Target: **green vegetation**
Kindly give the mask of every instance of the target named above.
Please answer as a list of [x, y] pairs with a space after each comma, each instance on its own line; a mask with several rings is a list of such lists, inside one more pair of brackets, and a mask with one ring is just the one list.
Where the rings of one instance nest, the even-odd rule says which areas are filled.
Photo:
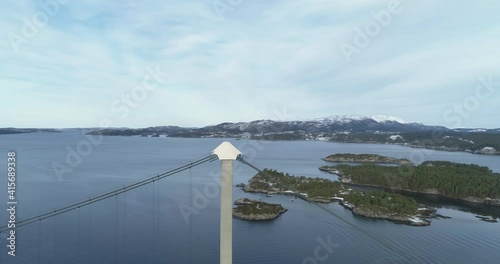
[[255, 134], [250, 137], [251, 139], [256, 140], [262, 140], [283, 141], [287, 141], [304, 140], [304, 134], [299, 132], [294, 132], [292, 133], [275, 133], [259, 134]]
[[340, 133], [339, 134], [335, 134], [331, 135], [330, 141], [337, 142], [358, 143], [386, 143], [388, 140], [388, 134], [383, 134], [361, 133], [352, 133], [348, 134]]
[[401, 133], [401, 135], [405, 140], [405, 141], [415, 145], [421, 145], [427, 147], [444, 147], [452, 149], [455, 148], [459, 150], [468, 150], [475, 151], [480, 150], [485, 147], [492, 147], [500, 151], [500, 134], [484, 133], [446, 133], [424, 132], [409, 132], [407, 133]]
[[432, 130], [422, 131], [417, 127], [410, 126], [405, 128], [401, 127], [400, 133], [393, 130], [384, 131], [372, 130], [368, 127], [354, 129], [345, 127], [345, 131], [341, 127], [320, 129], [311, 129], [307, 126], [290, 126], [284, 123], [274, 122], [263, 127], [250, 127], [242, 130], [237, 127], [226, 127], [229, 123], [201, 128], [185, 128], [173, 126], [159, 127], [152, 127], [140, 129], [109, 129], [97, 130], [87, 133], [92, 135], [127, 136], [147, 136], [164, 135], [170, 137], [177, 137], [198, 138], [203, 137], [226, 138], [246, 138], [256, 140], [327, 140], [335, 142], [356, 143], [368, 143], [399, 144], [422, 148], [427, 148], [451, 151], [465, 151], [480, 154], [500, 155], [500, 130], [489, 130], [484, 132], [451, 130], [441, 127]]
[[233, 211], [238, 212], [244, 215], [253, 215], [274, 214], [279, 213], [285, 211], [285, 207], [284, 209], [280, 204], [271, 204], [263, 202], [257, 201], [253, 201], [253, 199], [251, 203], [238, 205]]
[[434, 193], [450, 197], [464, 199], [469, 197], [482, 198], [500, 198], [500, 174], [493, 173], [489, 168], [471, 164], [462, 164], [444, 161], [429, 161], [417, 166], [404, 166], [392, 167], [367, 164], [357, 166], [339, 165], [332, 167], [339, 170], [344, 178], [350, 179], [352, 183], [378, 186], [427, 193]]
[[370, 213], [364, 213], [365, 216], [384, 216], [376, 218], [406, 217], [417, 213], [418, 205], [413, 198], [406, 197], [401, 195], [382, 191], [363, 193], [357, 191], [345, 189], [340, 182], [335, 182], [327, 179], [317, 178], [310, 178], [293, 176], [276, 171], [267, 169], [253, 177], [243, 190], [257, 192], [275, 192], [291, 190], [297, 193], [303, 193], [307, 194], [308, 198], [316, 201], [327, 202], [332, 201], [332, 197], [344, 198], [345, 202], [359, 209], [369, 209]]
[[397, 159], [376, 154], [360, 154], [342, 153], [330, 155], [322, 160], [334, 162], [349, 162], [372, 163], [381, 163], [402, 164], [412, 164], [410, 160], [406, 159]]
[[369, 209], [376, 212], [388, 214], [409, 215], [415, 215], [418, 209], [418, 205], [414, 199], [409, 197], [393, 193], [386, 192], [380, 191], [375, 192], [368, 192], [364, 193], [358, 192], [351, 192], [347, 195], [344, 196], [345, 202], [349, 203], [357, 207]]
[[56, 129], [45, 129], [27, 128], [0, 128], [0, 135], [7, 134], [16, 134], [29, 133], [42, 132], [59, 133], [60, 131]]
[[321, 178], [309, 178], [302, 176], [294, 176], [273, 170], [266, 169], [262, 172], [253, 177], [247, 188], [265, 190], [270, 192], [285, 191], [290, 190], [301, 193], [306, 193], [309, 198], [326, 197], [332, 197], [337, 195], [342, 188], [341, 183]]

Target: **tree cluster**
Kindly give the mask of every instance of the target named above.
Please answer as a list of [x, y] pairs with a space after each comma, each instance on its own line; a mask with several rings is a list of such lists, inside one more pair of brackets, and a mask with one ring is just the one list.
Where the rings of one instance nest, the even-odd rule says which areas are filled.
[[353, 183], [373, 185], [397, 189], [401, 189], [427, 193], [432, 192], [442, 195], [455, 198], [465, 198], [469, 197], [484, 198], [496, 198], [500, 197], [500, 174], [493, 173], [489, 168], [471, 164], [463, 164], [444, 161], [429, 161], [417, 166], [381, 166], [370, 164], [365, 164], [356, 166], [342, 165], [337, 166], [342, 172], [344, 176], [351, 178]]
[[382, 212], [387, 213], [392, 213], [400, 215], [411, 215], [415, 214], [418, 208], [418, 205], [414, 199], [410, 197], [408, 197], [398, 194], [380, 191], [363, 193], [355, 191], [353, 191], [344, 197], [345, 201], [352, 204], [356, 207], [361, 207], [368, 208], [374, 211]]

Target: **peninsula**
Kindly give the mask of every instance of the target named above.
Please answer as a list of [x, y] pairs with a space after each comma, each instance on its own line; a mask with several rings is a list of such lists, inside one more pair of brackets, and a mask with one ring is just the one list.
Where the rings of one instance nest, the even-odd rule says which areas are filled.
[[339, 175], [342, 183], [351, 184], [386, 188], [388, 189], [406, 191], [425, 194], [430, 194], [453, 198], [475, 203], [479, 203], [496, 206], [500, 206], [500, 174], [492, 172], [489, 168], [472, 164], [464, 164], [445, 161], [426, 161], [419, 165], [391, 166], [381, 166], [373, 164], [365, 164], [353, 166], [344, 164], [333, 166], [323, 166], [318, 169]]
[[411, 161], [407, 159], [398, 159], [390, 157], [378, 155], [379, 154], [360, 154], [342, 153], [337, 154], [333, 154], [323, 158], [324, 161], [333, 162], [337, 162], [368, 163], [382, 163], [402, 165], [412, 165]]
[[293, 195], [310, 202], [329, 203], [335, 201], [339, 201], [341, 205], [350, 210], [355, 214], [366, 217], [390, 220], [396, 222], [416, 226], [423, 226], [431, 224], [428, 218], [432, 216], [435, 210], [427, 208], [417, 203], [414, 199], [397, 194], [382, 191], [376, 192], [361, 192], [350, 189], [346, 189], [341, 182], [333, 181], [321, 178], [310, 178], [302, 176], [295, 176], [272, 170], [265, 169], [265, 170], [251, 178], [248, 183], [242, 189], [246, 192], [254, 192], [270, 194], [284, 194]]

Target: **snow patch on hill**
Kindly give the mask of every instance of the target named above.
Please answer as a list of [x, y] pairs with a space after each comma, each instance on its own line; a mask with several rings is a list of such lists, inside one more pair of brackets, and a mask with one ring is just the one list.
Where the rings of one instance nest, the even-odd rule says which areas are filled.
[[361, 121], [368, 120], [370, 119], [380, 123], [389, 122], [397, 122], [403, 124], [409, 124], [414, 122], [408, 122], [398, 117], [391, 116], [385, 115], [375, 115], [371, 116], [353, 115], [333, 115], [335, 116], [331, 116], [322, 118], [318, 118], [310, 120], [311, 121], [316, 121], [330, 123], [349, 123], [353, 121]]
[[404, 120], [398, 117], [391, 116], [385, 115], [377, 115], [368, 117], [378, 122], [397, 122], [403, 124], [407, 124], [412, 122], [410, 122], [404, 121]]

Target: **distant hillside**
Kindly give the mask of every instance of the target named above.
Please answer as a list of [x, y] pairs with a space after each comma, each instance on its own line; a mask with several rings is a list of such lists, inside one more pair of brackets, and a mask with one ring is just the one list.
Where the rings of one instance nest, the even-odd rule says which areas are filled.
[[500, 128], [494, 129], [475, 128], [474, 128], [460, 128], [456, 129], [452, 129], [456, 132], [463, 133], [483, 133], [496, 134], [500, 134]]
[[328, 138], [328, 140], [334, 142], [357, 143], [370, 143], [397, 144], [420, 148], [425, 148], [448, 151], [463, 151], [478, 154], [491, 154], [496, 155], [500, 154], [500, 134], [496, 133], [478, 132], [458, 132], [451, 130], [445, 131], [423, 131], [417, 132], [385, 133], [379, 133], [335, 134]]
[[157, 127], [153, 127], [136, 129], [123, 128], [119, 129], [111, 128], [110, 129], [94, 130], [86, 134], [98, 135], [115, 136], [146, 136], [153, 137], [162, 135], [167, 136], [177, 133], [185, 131], [190, 131], [190, 129], [180, 127], [176, 126], [161, 126]]
[[[260, 120], [248, 122], [226, 123], [200, 128], [162, 127], [153, 127], [141, 129], [109, 129], [94, 131], [91, 134], [114, 135], [136, 135], [134, 136], [159, 134], [175, 137], [239, 137], [248, 138], [257, 137], [265, 139], [273, 139], [278, 134], [285, 134], [279, 139], [286, 139], [288, 135], [292, 139], [306, 139], [307, 134], [334, 133], [376, 133], [399, 132], [432, 131], [448, 131], [447, 127], [437, 126], [429, 126], [418, 123], [409, 123], [392, 117], [382, 118], [380, 116], [374, 117], [346, 116], [333, 116], [331, 117], [312, 120], [298, 121], [284, 121]], [[294, 135], [303, 135], [294, 138]]]
[[353, 133], [360, 132], [372, 133], [381, 132], [401, 132], [420, 131], [443, 130], [448, 130], [447, 128], [439, 126], [427, 126], [420, 123], [409, 123], [404, 121], [389, 117], [385, 119], [372, 117], [346, 116], [331, 116], [333, 117], [302, 121], [283, 121], [261, 120], [249, 122], [229, 123], [223, 123], [218, 125], [205, 127], [200, 129], [202, 131], [215, 133], [219, 132], [236, 133], [262, 133], [285, 132], [297, 132], [299, 131], [309, 133], [328, 133], [349, 132]]
[[[441, 126], [430, 126], [415, 122], [406, 122], [396, 117], [382, 116], [331, 116], [331, 117], [309, 120], [287, 121], [259, 120], [249, 122], [225, 123], [199, 128], [190, 128], [175, 126], [163, 126], [133, 129], [127, 128], [89, 129], [88, 134], [95, 135], [118, 136], [169, 137], [198, 138], [208, 137], [215, 138], [237, 138], [261, 140], [317, 140], [348, 143], [368, 143], [397, 144], [421, 148], [428, 148], [449, 151], [464, 151], [477, 154], [500, 155], [500, 129], [477, 129], [473, 128], [451, 129]], [[30, 129], [0, 128], [0, 134], [8, 134], [42, 132], [58, 132], [63, 130], [47, 129]]]
[[162, 136], [192, 138], [210, 137], [215, 138], [240, 138], [262, 140], [318, 140], [351, 143], [371, 143], [398, 144], [421, 148], [429, 148], [450, 151], [465, 151], [478, 154], [500, 154], [500, 129], [456, 129], [452, 130], [442, 126], [430, 126], [414, 122], [406, 122], [394, 117], [378, 116], [369, 117], [357, 116], [334, 116], [315, 120], [287, 121], [260, 120], [248, 122], [226, 123], [199, 128], [186, 128], [174, 126], [152, 127], [140, 129], [108, 129], [91, 131], [90, 134], [95, 134], [113, 136], [138, 136], [157, 137]]
[[27, 128], [0, 128], [0, 134], [20, 134], [25, 133], [44, 132], [60, 132], [59, 130], [55, 129], [45, 129]]

